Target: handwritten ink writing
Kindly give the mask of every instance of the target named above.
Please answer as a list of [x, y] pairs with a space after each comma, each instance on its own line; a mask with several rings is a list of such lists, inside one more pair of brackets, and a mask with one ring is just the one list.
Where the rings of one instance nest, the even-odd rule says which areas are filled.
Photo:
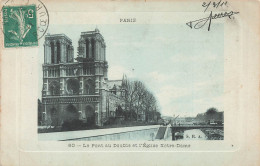
[[[208, 31], [210, 31], [211, 23], [213, 19], [215, 19], [227, 17], [230, 19], [234, 18], [230, 16], [232, 16], [239, 13], [240, 12], [229, 11], [231, 12], [226, 12], [222, 13], [224, 12], [218, 13], [213, 15], [212, 11], [211, 10], [209, 17], [207, 17], [197, 20], [191, 21], [185, 24], [188, 25], [192, 30], [192, 28], [197, 29], [199, 29], [205, 26], [207, 22], [209, 22], [208, 25]], [[193, 25], [194, 23], [194, 27]]]
[[202, 3], [202, 7], [206, 8], [205, 9], [204, 12], [208, 11], [207, 10], [210, 6], [211, 4], [212, 7], [217, 9], [219, 7], [227, 6], [227, 1], [218, 0], [220, 1], [216, 2], [208, 1], [210, 2], [204, 2]]

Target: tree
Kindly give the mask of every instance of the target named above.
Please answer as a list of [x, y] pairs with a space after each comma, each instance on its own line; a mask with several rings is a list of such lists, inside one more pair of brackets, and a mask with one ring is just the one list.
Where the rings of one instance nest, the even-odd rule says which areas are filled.
[[[137, 115], [137, 116], [142, 112], [144, 111], [142, 107], [143, 107], [143, 103], [145, 102], [145, 97], [147, 93], [147, 91], [144, 85], [141, 81], [134, 81], [134, 85], [136, 89], [136, 97], [135, 95], [136, 100], [135, 101], [137, 102], [134, 102], [134, 107], [136, 111]], [[137, 118], [139, 118], [138, 116]]]
[[212, 107], [208, 109], [207, 110], [205, 113], [197, 114], [196, 119], [203, 122], [208, 122], [210, 120], [223, 120], [223, 111], [222, 113], [217, 111], [219, 110], [218, 109], [213, 107]]
[[121, 106], [119, 105], [116, 109], [116, 114], [115, 112], [116, 116], [122, 116], [123, 114], [123, 110]]
[[205, 116], [206, 114], [206, 118], [207, 120], [216, 119], [217, 117], [216, 118], [218, 110], [216, 108], [212, 107], [213, 108], [210, 108], [206, 111]]
[[206, 112], [207, 117], [208, 116], [216, 114], [218, 111], [216, 108], [212, 107], [213, 108], [209, 108]]
[[124, 86], [126, 90], [125, 100], [126, 104], [126, 111], [125, 118], [127, 119], [134, 120], [132, 119], [137, 120], [139, 115], [144, 114], [145, 116], [145, 121], [149, 121], [148, 117], [152, 116], [152, 119], [155, 120], [155, 112], [159, 110], [157, 104], [156, 98], [154, 96], [146, 87], [144, 83], [138, 80], [133, 81], [125, 78], [123, 82]]
[[137, 91], [136, 92], [136, 87], [135, 87], [133, 82], [129, 80], [126, 79], [125, 83], [126, 93], [125, 97], [126, 105], [126, 111], [127, 109], [130, 113], [130, 114], [126, 116], [128, 116], [127, 119], [129, 118], [131, 121], [133, 117], [133, 104], [135, 100], [135, 95]]

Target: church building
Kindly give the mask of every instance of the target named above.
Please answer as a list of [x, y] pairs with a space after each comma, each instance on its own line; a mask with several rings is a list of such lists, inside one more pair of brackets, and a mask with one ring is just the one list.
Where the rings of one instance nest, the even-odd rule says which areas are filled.
[[81, 120], [91, 125], [95, 125], [102, 126], [105, 120], [110, 117], [114, 117], [116, 109], [125, 107], [125, 89], [123, 84], [124, 80], [108, 80], [108, 63], [106, 60], [106, 45], [103, 37], [97, 28], [95, 31], [82, 32], [78, 41], [78, 56], [74, 59], [74, 48], [71, 39], [64, 34], [48, 34], [45, 36], [44, 51], [43, 77], [42, 100], [42, 124], [60, 126], [65, 120], [69, 121], [75, 119]]

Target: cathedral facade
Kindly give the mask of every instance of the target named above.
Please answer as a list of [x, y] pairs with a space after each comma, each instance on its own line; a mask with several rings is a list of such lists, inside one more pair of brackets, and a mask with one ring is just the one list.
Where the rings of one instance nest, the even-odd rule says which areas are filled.
[[60, 126], [65, 121], [69, 121], [75, 119], [81, 120], [91, 125], [95, 125], [102, 126], [104, 122], [107, 118], [115, 116], [115, 112], [119, 107], [124, 108], [125, 89], [123, 87], [123, 80], [110, 81], [107, 76], [108, 68], [108, 63], [106, 60], [106, 45], [103, 37], [97, 28], [95, 31], [82, 32], [79, 39], [77, 49], [78, 53], [77, 58], [74, 58], [74, 48], [71, 39], [63, 34], [45, 35], [44, 52], [43, 77], [42, 100], [42, 124]]

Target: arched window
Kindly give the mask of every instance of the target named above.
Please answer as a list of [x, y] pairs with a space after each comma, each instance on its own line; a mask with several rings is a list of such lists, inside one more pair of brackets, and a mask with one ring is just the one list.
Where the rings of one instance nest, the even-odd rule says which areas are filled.
[[55, 43], [51, 42], [51, 62], [52, 64], [55, 63], [54, 52], [54, 44]]
[[85, 94], [94, 94], [95, 92], [95, 88], [94, 83], [91, 79], [87, 79], [89, 80], [85, 81], [85, 85], [84, 90]]
[[87, 40], [84, 42], [86, 43], [86, 47], [85, 52], [86, 58], [89, 58], [90, 57], [89, 52], [89, 41]]
[[79, 81], [75, 79], [69, 79], [67, 82], [67, 90], [68, 94], [79, 94], [79, 90], [80, 84], [79, 86]]
[[87, 125], [90, 126], [95, 125], [95, 111], [93, 107], [89, 105], [87, 107], [86, 105], [85, 112], [85, 116], [87, 120]]
[[59, 95], [60, 91], [60, 85], [59, 87], [60, 84], [56, 81], [54, 81], [49, 84], [49, 89], [50, 95]]
[[57, 63], [60, 63], [61, 52], [60, 47], [60, 42], [55, 43], [57, 44]]
[[95, 40], [93, 38], [91, 41], [92, 48], [91, 46], [92, 50], [91, 53], [92, 51], [92, 58], [96, 59], [95, 55], [96, 57], [95, 52], [95, 46], [96, 48], [95, 44]]
[[69, 45], [67, 45], [66, 48], [66, 62], [69, 62], [70, 58], [69, 60]]
[[56, 108], [52, 108], [50, 112], [51, 120], [51, 125], [54, 126], [58, 126], [58, 113]]

